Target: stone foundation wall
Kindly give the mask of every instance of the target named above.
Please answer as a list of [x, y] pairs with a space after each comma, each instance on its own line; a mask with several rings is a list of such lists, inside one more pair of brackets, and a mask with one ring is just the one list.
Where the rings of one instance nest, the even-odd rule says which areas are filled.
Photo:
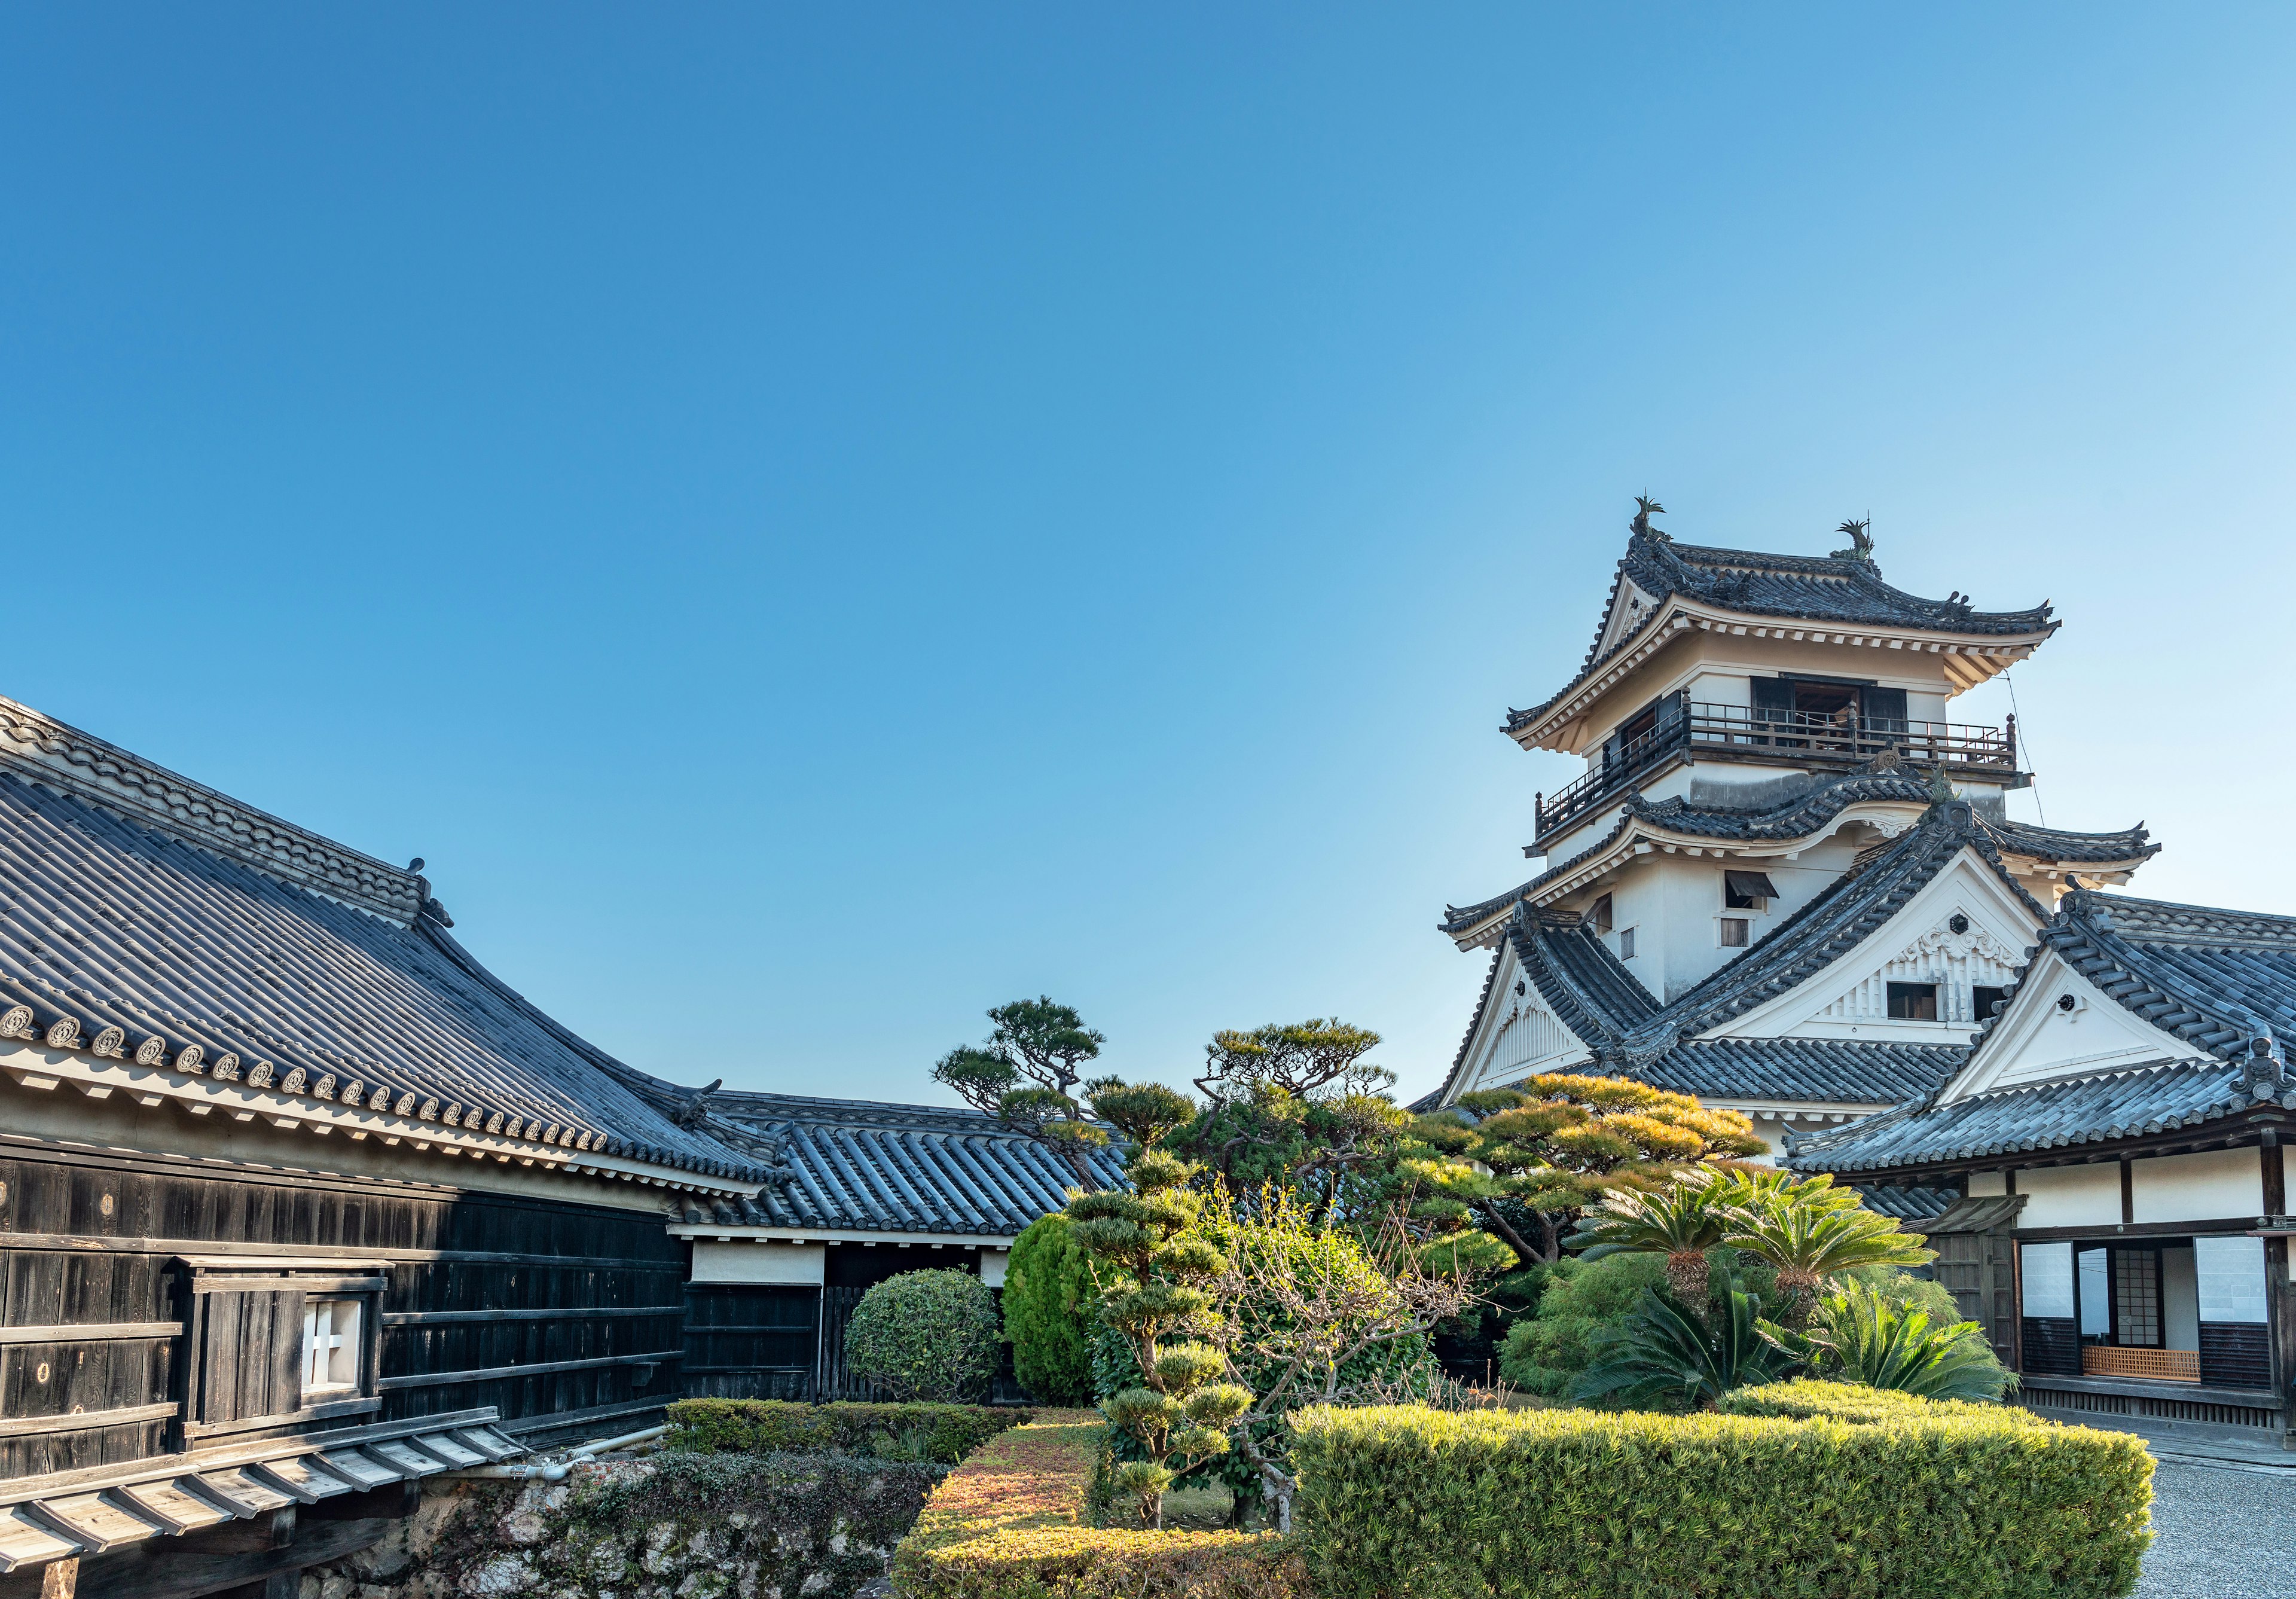
[[457, 1599], [463, 1595], [532, 1595], [534, 1599], [849, 1599], [884, 1576], [891, 1553], [946, 1467], [835, 1456], [668, 1456], [649, 1461], [584, 1464], [563, 1482], [433, 1480], [414, 1515], [398, 1524], [381, 1544], [302, 1577], [299, 1599]]

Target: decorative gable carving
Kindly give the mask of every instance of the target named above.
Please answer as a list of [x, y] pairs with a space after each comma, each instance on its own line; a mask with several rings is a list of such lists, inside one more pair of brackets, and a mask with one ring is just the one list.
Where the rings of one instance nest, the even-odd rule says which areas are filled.
[[[1973, 1024], [1980, 1020], [1972, 1013], [1971, 992], [1972, 986], [2007, 987], [2013, 980], [2020, 955], [1958, 908], [1923, 933], [1915, 942], [1818, 1012], [1819, 1021], [1857, 1023], [1888, 1020], [1888, 985], [1892, 982], [1933, 983], [1938, 986], [1940, 1021]], [[1956, 918], [1963, 923], [1960, 931], [1952, 926]]]
[[1460, 1074], [1461, 1093], [1501, 1086], [1535, 1071], [1548, 1070], [1587, 1058], [1590, 1052], [1548, 1005], [1510, 950], [1495, 983], [1488, 1014], [1472, 1049], [1467, 1070]]

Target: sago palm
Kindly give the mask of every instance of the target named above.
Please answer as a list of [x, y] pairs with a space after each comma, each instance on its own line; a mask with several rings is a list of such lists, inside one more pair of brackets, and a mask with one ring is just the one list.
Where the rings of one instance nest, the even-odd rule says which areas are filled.
[[1932, 1327], [1926, 1311], [1894, 1306], [1873, 1289], [1853, 1281], [1818, 1301], [1808, 1341], [1818, 1352], [1822, 1375], [1933, 1399], [1997, 1400], [2015, 1379], [1991, 1353], [1974, 1321]]
[[1668, 1283], [1675, 1297], [1692, 1308], [1704, 1307], [1708, 1300], [1708, 1250], [1724, 1242], [1743, 1219], [1728, 1203], [1728, 1181], [1711, 1168], [1695, 1168], [1679, 1173], [1660, 1188], [1646, 1193], [1611, 1190], [1598, 1210], [1588, 1217], [1569, 1242], [1584, 1246], [1583, 1258], [1590, 1261], [1620, 1252], [1665, 1254]]
[[1795, 1351], [1761, 1332], [1755, 1300], [1731, 1279], [1723, 1294], [1704, 1315], [1668, 1292], [1647, 1289], [1624, 1323], [1596, 1334], [1593, 1361], [1570, 1387], [1572, 1399], [1607, 1401], [1633, 1406], [1710, 1407], [1726, 1393], [1741, 1387], [1779, 1381], [1794, 1373], [1801, 1360]]
[[1785, 1299], [1784, 1324], [1797, 1330], [1808, 1324], [1819, 1283], [1829, 1276], [1869, 1266], [1916, 1267], [1935, 1259], [1918, 1236], [1905, 1234], [1896, 1220], [1859, 1208], [1834, 1208], [1828, 1198], [1813, 1202], [1782, 1194], [1767, 1204], [1732, 1213], [1733, 1228], [1721, 1242], [1755, 1255], [1775, 1268], [1777, 1287]]

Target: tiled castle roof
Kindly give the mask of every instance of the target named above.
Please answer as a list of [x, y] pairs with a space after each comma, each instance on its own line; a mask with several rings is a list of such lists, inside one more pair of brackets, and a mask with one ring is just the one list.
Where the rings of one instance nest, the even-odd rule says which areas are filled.
[[[1078, 1183], [1076, 1172], [1042, 1143], [1010, 1130], [980, 1111], [757, 1093], [719, 1093], [708, 1102], [713, 1119], [758, 1138], [786, 1158], [791, 1175], [788, 1183], [767, 1190], [758, 1201], [720, 1201], [707, 1215], [695, 1207], [688, 1219], [732, 1225], [851, 1231], [1011, 1236], [1065, 1203], [1065, 1191]], [[1122, 1165], [1111, 1152], [1101, 1149], [1087, 1157], [1088, 1167], [1103, 1187], [1122, 1184]]]
[[[2296, 1110], [2296, 1077], [2285, 1064], [2296, 1046], [2296, 918], [2112, 896], [2081, 889], [2067, 895], [2018, 973], [2019, 981], [2046, 947], [2109, 998], [2204, 1058], [1976, 1095], [1940, 1105], [1935, 1094], [1882, 1116], [1796, 1143], [1792, 1163], [1805, 1169], [1865, 1170], [2130, 1137], [2210, 1121], [2265, 1103]], [[1986, 1019], [1979, 1048], [2000, 1024], [1997, 1017]]]
[[[1816, 623], [1921, 629], [1967, 636], [2021, 636], [2051, 629], [2050, 605], [2007, 612], [1978, 611], [1964, 599], [1927, 600], [1886, 585], [1870, 560], [1795, 556], [1678, 545], [1658, 532], [1636, 532], [1619, 567], [1620, 574], [1654, 601], [1644, 621], [1660, 615], [1669, 596], [1681, 595], [1734, 613], [1806, 620]], [[1603, 650], [1622, 586], [1614, 583], [1611, 600], [1580, 670], [1569, 684], [1538, 707], [1509, 713], [1505, 730], [1512, 733], [1538, 718], [1639, 632], [1625, 634], [1607, 651]]]
[[[1503, 895], [1464, 907], [1447, 906], [1439, 931], [1456, 937], [1575, 871], [1582, 863], [1613, 848], [1631, 829], [1641, 828], [1693, 837], [1751, 842], [1798, 841], [1819, 832], [1851, 805], [1877, 802], [1928, 805], [1931, 798], [1929, 783], [1901, 771], [1814, 777], [1808, 789], [1768, 806], [1745, 809], [1693, 805], [1680, 796], [1654, 801], [1631, 791], [1620, 803], [1616, 824], [1592, 845]], [[2061, 865], [2142, 861], [2159, 852], [2144, 826], [2093, 833], [2049, 829], [1973, 813], [1973, 824], [2001, 853]]]
[[[1966, 800], [1939, 802], [1866, 865], [1838, 879], [1748, 949], [1669, 1004], [1660, 1006], [1594, 932], [1575, 918], [1516, 906], [1506, 935], [1519, 959], [1560, 1019], [1595, 1055], [1595, 1069], [1624, 1073], [1661, 1086], [1720, 1097], [1797, 1098], [1844, 1103], [1892, 1104], [1934, 1090], [1949, 1076], [1960, 1047], [1910, 1046], [1890, 1042], [1713, 1039], [1698, 1037], [1811, 979], [1884, 925], [1965, 848], [1973, 848], [2039, 920], [2043, 910], [2008, 876], [1990, 828]], [[1448, 1094], [1464, 1063], [1468, 1045], [1463, 1045], [1444, 1092]], [[1488, 980], [1474, 1026], [1491, 1003]]]
[[434, 902], [404, 923], [129, 821], [80, 793], [56, 793], [38, 771], [0, 770], [0, 1035], [243, 1086], [311, 1105], [370, 1111], [425, 1124], [659, 1164], [740, 1182], [765, 1180], [770, 1168], [671, 1119], [678, 1091], [614, 1060], [562, 1028], [480, 965], [447, 931]]

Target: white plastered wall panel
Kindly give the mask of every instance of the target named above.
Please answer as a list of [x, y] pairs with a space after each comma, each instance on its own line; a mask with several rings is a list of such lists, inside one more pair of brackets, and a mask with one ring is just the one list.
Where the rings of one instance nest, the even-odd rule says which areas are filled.
[[693, 1282], [805, 1286], [822, 1286], [825, 1276], [825, 1246], [819, 1243], [696, 1241], [693, 1245]]
[[979, 1253], [979, 1275], [985, 1285], [991, 1288], [1002, 1288], [1005, 1283], [1011, 1251], [1005, 1249], [984, 1248]]
[[1970, 1198], [2006, 1196], [2008, 1191], [2006, 1174], [1999, 1171], [1972, 1173], [1967, 1180], [1967, 1193]]
[[2197, 1221], [2254, 1216], [2262, 1213], [2262, 1173], [2259, 1152], [2255, 1148], [2235, 1148], [2137, 1160], [2131, 1164], [2132, 1218], [2137, 1223]]
[[1979, 1094], [2052, 1081], [2104, 1075], [2197, 1057], [2192, 1046], [2138, 1019], [2066, 964], [2053, 950], [2044, 950], [2032, 964], [2005, 1013], [1940, 1098], [1945, 1104]]
[[1591, 1052], [1564, 1026], [1525, 973], [1511, 943], [1504, 947], [1493, 981], [1491, 996], [1469, 1047], [1465, 1070], [1459, 1074], [1460, 1093], [1500, 1086], [1538, 1071], [1549, 1070], [1586, 1061]]
[[2016, 1220], [2020, 1230], [2067, 1226], [2118, 1226], [2122, 1218], [2118, 1161], [2068, 1167], [2024, 1169], [2017, 1173], [2017, 1191], [2030, 1197]]
[[[2003, 985], [2038, 924], [2029, 909], [1980, 858], [1965, 848], [1894, 915], [1859, 946], [1791, 990], [1730, 1021], [1710, 1037], [1861, 1038], [1915, 1043], [1965, 1044], [1973, 1029], [1967, 987], [1974, 981]], [[1891, 980], [1939, 981], [1945, 1021], [1892, 1021], [1886, 1014], [1886, 984]], [[1950, 924], [1956, 914], [1968, 918], [1967, 931], [1955, 934]]]

